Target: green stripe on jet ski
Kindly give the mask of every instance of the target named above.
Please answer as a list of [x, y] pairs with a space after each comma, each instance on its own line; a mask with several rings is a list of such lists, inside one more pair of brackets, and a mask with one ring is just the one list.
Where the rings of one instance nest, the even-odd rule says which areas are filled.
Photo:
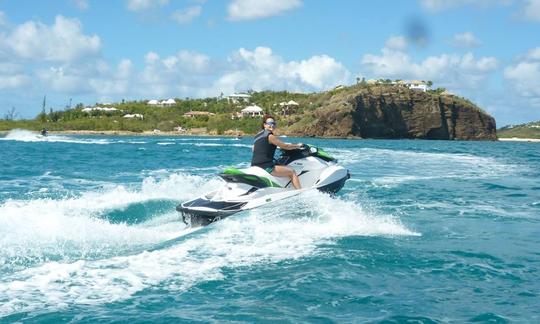
[[320, 157], [325, 158], [329, 160], [334, 160], [334, 158], [327, 153], [321, 149], [318, 149], [317, 153]]
[[[336, 159], [323, 150], [319, 148], [316, 148], [316, 153], [314, 153], [314, 155], [326, 161], [333, 161]], [[315, 147], [312, 145], [306, 144], [310, 148]]]
[[244, 174], [243, 172], [238, 169], [234, 168], [228, 168], [223, 171], [223, 174], [227, 174], [236, 175]]
[[229, 182], [241, 182], [260, 187], [276, 187], [281, 188], [280, 185], [267, 178], [254, 175], [247, 174], [238, 169], [234, 168], [228, 168], [221, 173], [222, 178]]

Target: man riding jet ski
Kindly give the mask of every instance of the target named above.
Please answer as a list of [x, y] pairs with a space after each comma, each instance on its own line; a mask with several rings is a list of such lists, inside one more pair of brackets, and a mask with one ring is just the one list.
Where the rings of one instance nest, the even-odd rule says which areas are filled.
[[251, 165], [259, 167], [274, 176], [283, 177], [287, 177], [291, 180], [292, 184], [295, 189], [300, 189], [300, 184], [297, 175], [292, 168], [284, 165], [277, 165], [274, 157], [276, 148], [279, 146], [282, 150], [292, 150], [302, 148], [302, 144], [290, 144], [282, 142], [280, 139], [273, 134], [273, 130], [277, 127], [277, 125], [273, 117], [269, 115], [264, 115], [262, 126], [262, 131], [255, 136], [253, 148], [253, 155]]
[[[342, 188], [346, 180], [350, 178], [348, 170], [338, 165], [336, 160], [321, 149], [314, 146], [298, 144], [285, 144], [272, 134], [276, 124], [272, 116], [265, 116], [263, 130], [256, 135], [253, 150], [252, 166], [245, 169], [228, 168], [219, 175], [225, 182], [224, 186], [217, 190], [181, 204], [176, 209], [182, 213], [184, 222], [192, 226], [203, 226], [241, 211], [250, 209], [264, 205], [268, 203], [297, 195], [303, 191], [311, 189], [334, 193]], [[280, 158], [276, 161], [272, 157], [278, 145], [282, 150]]]

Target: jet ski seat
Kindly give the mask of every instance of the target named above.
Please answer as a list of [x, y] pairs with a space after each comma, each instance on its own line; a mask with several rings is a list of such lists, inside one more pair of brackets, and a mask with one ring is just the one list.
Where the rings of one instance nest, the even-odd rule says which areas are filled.
[[254, 187], [260, 188], [273, 187], [282, 188], [282, 186], [277, 183], [266, 177], [246, 173], [239, 169], [233, 168], [228, 168], [218, 175], [227, 182], [236, 183], [244, 183]]

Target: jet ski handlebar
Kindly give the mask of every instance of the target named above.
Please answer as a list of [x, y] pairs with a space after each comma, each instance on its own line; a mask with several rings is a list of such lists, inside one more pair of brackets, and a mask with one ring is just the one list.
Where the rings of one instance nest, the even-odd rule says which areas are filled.
[[285, 165], [295, 160], [303, 158], [310, 156], [314, 156], [324, 160], [328, 162], [333, 161], [337, 161], [323, 150], [315, 146], [307, 144], [301, 144], [301, 148], [290, 150], [281, 150], [281, 154], [277, 161], [280, 164]]

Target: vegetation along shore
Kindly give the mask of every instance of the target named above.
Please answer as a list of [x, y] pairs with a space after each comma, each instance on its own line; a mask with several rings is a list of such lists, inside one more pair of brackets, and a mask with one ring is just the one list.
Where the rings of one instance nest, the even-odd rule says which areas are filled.
[[47, 129], [54, 132], [65, 132], [83, 134], [104, 134], [127, 135], [137, 134], [168, 135], [179, 134], [190, 135], [225, 135], [236, 136], [256, 133], [260, 126], [260, 116], [265, 113], [275, 114], [278, 119], [281, 134], [292, 136], [334, 137], [341, 138], [435, 139], [446, 140], [497, 140], [497, 133], [495, 119], [467, 99], [454, 95], [440, 88], [435, 90], [412, 88], [399, 81], [379, 80], [375, 82], [360, 82], [352, 86], [340, 86], [328, 91], [309, 94], [271, 91], [253, 92], [201, 99], [177, 98], [165, 100], [155, 99], [114, 103], [97, 103], [91, 106], [79, 105], [59, 111], [47, 108], [44, 101], [41, 113], [32, 120], [15, 120], [12, 115], [0, 120], [0, 132], [18, 128], [33, 130]]

